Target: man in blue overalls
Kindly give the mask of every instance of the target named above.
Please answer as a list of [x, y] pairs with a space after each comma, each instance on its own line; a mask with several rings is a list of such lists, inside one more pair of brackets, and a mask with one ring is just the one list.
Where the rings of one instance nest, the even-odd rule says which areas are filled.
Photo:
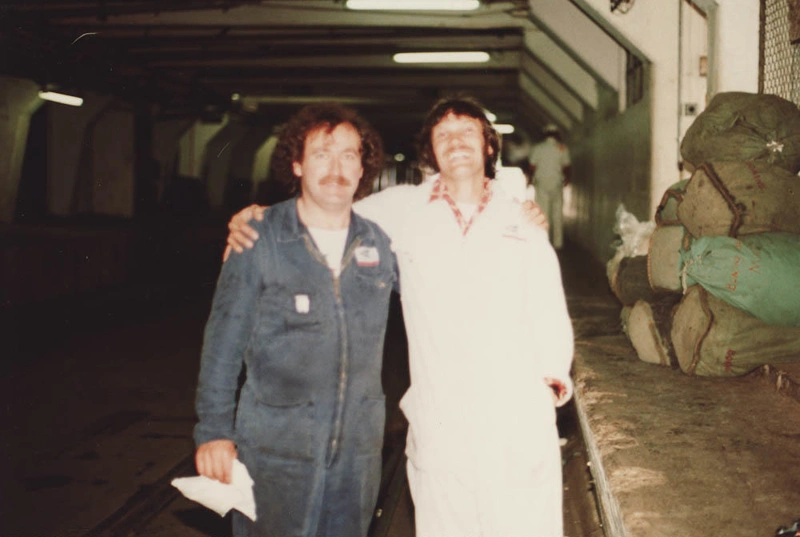
[[[294, 536], [365, 537], [374, 510], [379, 485], [385, 408], [380, 373], [390, 294], [397, 281], [396, 263], [386, 235], [375, 224], [352, 213], [352, 201], [367, 194], [384, 161], [380, 138], [354, 111], [338, 105], [310, 105], [299, 112], [283, 129], [274, 157], [276, 171], [300, 187], [298, 197], [271, 207], [254, 227], [262, 239], [246, 254], [234, 256], [223, 265], [205, 332], [196, 402], [199, 421], [195, 429], [197, 470], [202, 475], [229, 483], [234, 457], [242, 460], [253, 478], [257, 521], [253, 522], [234, 512], [234, 536], [290, 537]], [[237, 398], [238, 379], [244, 365], [245, 381]]]

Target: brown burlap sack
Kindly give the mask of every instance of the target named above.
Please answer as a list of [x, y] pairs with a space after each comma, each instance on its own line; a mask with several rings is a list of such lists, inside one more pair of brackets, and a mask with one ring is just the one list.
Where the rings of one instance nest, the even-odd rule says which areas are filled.
[[628, 322], [630, 315], [633, 306], [625, 306], [625, 305], [621, 308], [620, 315], [620, 321], [621, 327], [624, 333], [629, 337], [628, 330]]
[[681, 154], [685, 161], [697, 168], [705, 161], [733, 161], [762, 160], [795, 173], [800, 169], [800, 109], [792, 102], [771, 94], [755, 94], [740, 92], [726, 92], [715, 95], [707, 107], [695, 120], [686, 133], [681, 143]]
[[663, 225], [656, 228], [650, 238], [650, 245], [647, 257], [647, 272], [650, 285], [657, 292], [682, 292], [681, 271], [682, 267], [681, 250], [688, 247], [689, 237], [684, 226], [680, 225]]
[[612, 275], [609, 283], [612, 291], [623, 305], [633, 305], [639, 300], [652, 300], [657, 294], [649, 284], [647, 264], [647, 256], [640, 256], [626, 257], [621, 259], [616, 271]]
[[800, 328], [769, 325], [713, 296], [698, 285], [690, 286], [675, 311], [672, 322], [671, 337], [680, 368], [689, 375], [727, 377], [745, 374], [760, 366], [768, 363], [800, 361]]
[[737, 236], [765, 232], [779, 232], [800, 233], [800, 178], [784, 169], [763, 163], [749, 162], [707, 162], [700, 166], [693, 174], [677, 210], [677, 215], [680, 221], [694, 237], [717, 235]]
[[679, 205], [683, 198], [689, 179], [678, 182], [670, 186], [664, 193], [660, 203], [656, 210], [654, 220], [657, 225], [676, 225], [681, 223], [677, 211]]
[[638, 356], [642, 361], [653, 364], [674, 367], [678, 366], [676, 355], [671, 343], [670, 333], [672, 321], [672, 313], [675, 306], [680, 300], [680, 294], [668, 294], [651, 301], [640, 300], [632, 306], [626, 320], [626, 332]]

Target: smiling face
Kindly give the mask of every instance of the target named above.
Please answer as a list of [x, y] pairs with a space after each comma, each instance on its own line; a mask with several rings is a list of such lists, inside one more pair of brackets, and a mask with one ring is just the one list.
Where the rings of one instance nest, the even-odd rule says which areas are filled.
[[327, 211], [337, 211], [348, 209], [352, 203], [354, 195], [364, 171], [361, 158], [361, 138], [356, 129], [349, 123], [341, 123], [331, 130], [323, 126], [309, 132], [305, 140], [302, 161], [292, 163], [294, 175], [301, 178], [301, 196], [306, 203]]
[[431, 142], [434, 155], [443, 179], [450, 180], [484, 178], [485, 160], [492, 152], [491, 148], [487, 148], [483, 132], [483, 125], [479, 119], [463, 115], [457, 115], [451, 112], [444, 116], [431, 130]]

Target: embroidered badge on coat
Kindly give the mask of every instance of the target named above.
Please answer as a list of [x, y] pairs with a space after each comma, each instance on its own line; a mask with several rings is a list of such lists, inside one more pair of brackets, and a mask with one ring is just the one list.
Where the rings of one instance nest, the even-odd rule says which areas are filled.
[[506, 227], [503, 231], [503, 238], [509, 238], [521, 241], [525, 241], [526, 239], [521, 232], [520, 225], [514, 224]]
[[308, 295], [303, 294], [299, 294], [294, 296], [295, 302], [295, 307], [297, 312], [303, 314], [309, 313], [310, 309], [310, 299]]
[[356, 260], [358, 266], [366, 267], [378, 265], [380, 260], [378, 251], [376, 247], [366, 246], [360, 246], [355, 249], [354, 253]]

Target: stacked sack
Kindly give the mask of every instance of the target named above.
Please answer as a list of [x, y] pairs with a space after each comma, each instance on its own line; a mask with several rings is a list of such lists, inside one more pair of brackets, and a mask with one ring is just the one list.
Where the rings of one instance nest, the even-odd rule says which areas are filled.
[[649, 251], [656, 224], [652, 222], [640, 222], [621, 205], [617, 208], [615, 232], [621, 237], [616, 249], [616, 254], [607, 264], [607, 275], [611, 290], [624, 306], [621, 313], [623, 329], [631, 341], [641, 360], [651, 363], [677, 367], [677, 360], [669, 340], [669, 323], [671, 319], [671, 310], [678, 302], [681, 295], [661, 289], [657, 290], [650, 284], [648, 272]]
[[692, 177], [670, 186], [656, 212], [656, 227], [651, 236], [647, 260], [648, 281], [657, 299], [643, 297], [633, 305], [627, 320], [627, 331], [642, 360], [656, 362], [655, 357], [638, 352], [644, 341], [660, 350], [668, 358], [657, 362], [679, 366], [686, 374], [709, 376], [734, 376], [744, 374], [767, 362], [800, 361], [800, 177], [800, 111], [796, 105], [777, 96], [734, 92], [718, 94], [685, 134], [680, 150]]

